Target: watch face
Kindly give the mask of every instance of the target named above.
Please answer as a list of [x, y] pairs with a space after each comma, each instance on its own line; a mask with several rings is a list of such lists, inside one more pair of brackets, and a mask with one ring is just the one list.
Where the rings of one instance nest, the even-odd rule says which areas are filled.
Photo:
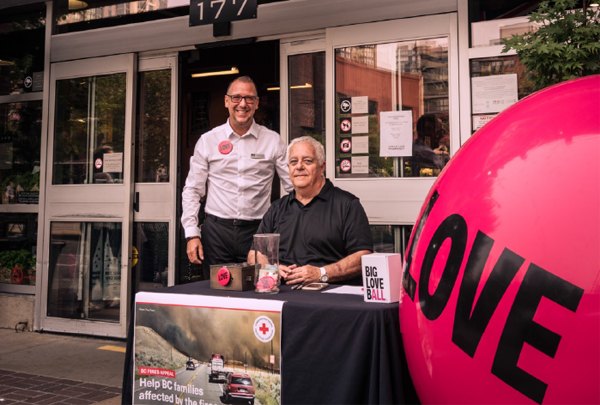
[[324, 283], [328, 282], [329, 277], [327, 276], [329, 275], [325, 274], [321, 276], [320, 281]]

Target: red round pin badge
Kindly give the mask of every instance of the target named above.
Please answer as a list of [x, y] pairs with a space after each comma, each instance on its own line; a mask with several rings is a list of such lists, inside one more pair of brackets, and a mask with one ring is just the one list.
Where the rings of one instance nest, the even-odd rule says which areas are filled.
[[231, 274], [229, 270], [225, 267], [223, 267], [218, 271], [217, 275], [217, 279], [219, 284], [223, 286], [227, 285], [230, 281], [231, 279]]
[[219, 144], [218, 149], [221, 154], [228, 154], [233, 150], [233, 146], [231, 142], [229, 141], [223, 141]]

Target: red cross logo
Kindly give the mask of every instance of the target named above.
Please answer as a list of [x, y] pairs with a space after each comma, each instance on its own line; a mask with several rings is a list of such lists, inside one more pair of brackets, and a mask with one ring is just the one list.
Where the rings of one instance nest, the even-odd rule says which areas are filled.
[[272, 340], [275, 334], [276, 328], [274, 322], [268, 316], [262, 315], [255, 319], [253, 327], [253, 331], [256, 338], [260, 341], [264, 343], [268, 342]]

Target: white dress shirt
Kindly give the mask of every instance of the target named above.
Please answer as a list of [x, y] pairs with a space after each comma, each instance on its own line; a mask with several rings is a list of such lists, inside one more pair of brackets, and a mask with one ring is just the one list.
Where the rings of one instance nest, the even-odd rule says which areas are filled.
[[276, 169], [286, 191], [290, 192], [293, 188], [289, 175], [287, 163], [287, 148], [280, 135], [254, 122], [248, 132], [242, 136], [237, 135], [228, 122], [202, 135], [195, 146], [194, 153], [190, 160], [190, 168], [182, 194], [182, 215], [181, 222], [184, 228], [186, 237], [199, 236], [198, 217], [201, 196], [207, 196], [205, 212], [221, 218], [248, 220], [262, 219], [270, 204], [273, 174]]

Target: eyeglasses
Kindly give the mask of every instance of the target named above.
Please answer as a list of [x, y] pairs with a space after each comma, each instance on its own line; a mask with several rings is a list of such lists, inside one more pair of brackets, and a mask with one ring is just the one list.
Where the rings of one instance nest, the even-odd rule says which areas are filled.
[[243, 98], [245, 100], [246, 104], [254, 104], [258, 98], [257, 96], [247, 96], [235, 95], [231, 95], [227, 94], [228, 97], [230, 97], [231, 101], [236, 104], [241, 102]]

